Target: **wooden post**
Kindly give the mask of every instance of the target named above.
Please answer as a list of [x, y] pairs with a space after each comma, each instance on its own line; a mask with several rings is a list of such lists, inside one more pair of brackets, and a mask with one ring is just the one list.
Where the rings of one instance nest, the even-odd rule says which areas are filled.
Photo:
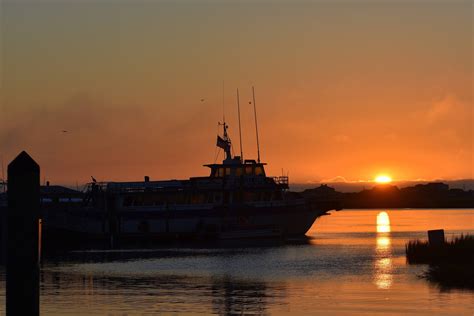
[[6, 263], [6, 252], [7, 254], [6, 247], [7, 243], [6, 242], [7, 235], [6, 230], [7, 226], [6, 219], [7, 208], [3, 209], [0, 206], [0, 229], [2, 230], [0, 234], [1, 242], [0, 259], [0, 263], [3, 265], [7, 264]]
[[440, 246], [444, 245], [445, 241], [445, 236], [444, 231], [443, 229], [439, 229], [437, 230], [429, 230], [428, 233], [429, 244], [432, 246]]
[[24, 150], [8, 165], [8, 199], [7, 222], [7, 250], [6, 281], [6, 315], [39, 315], [39, 273], [38, 250], [38, 227], [40, 200], [40, 167]]

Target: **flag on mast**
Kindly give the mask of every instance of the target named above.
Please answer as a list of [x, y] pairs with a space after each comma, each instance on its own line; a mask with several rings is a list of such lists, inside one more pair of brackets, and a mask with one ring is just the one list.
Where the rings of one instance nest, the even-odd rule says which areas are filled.
[[227, 149], [229, 145], [228, 142], [219, 136], [217, 136], [217, 141], [216, 146], [225, 150]]

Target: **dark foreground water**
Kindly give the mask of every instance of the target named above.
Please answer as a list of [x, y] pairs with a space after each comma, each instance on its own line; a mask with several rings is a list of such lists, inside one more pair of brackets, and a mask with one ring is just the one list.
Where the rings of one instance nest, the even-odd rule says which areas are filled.
[[[87, 315], [198, 314], [261, 314], [314, 315], [375, 314], [460, 315], [474, 315], [474, 292], [454, 289], [443, 289], [418, 277], [427, 266], [410, 266], [405, 263], [404, 244], [412, 238], [426, 238], [426, 230], [444, 228], [449, 239], [453, 234], [474, 233], [474, 210], [356, 210], [335, 212], [318, 220], [308, 234], [311, 238], [307, 242], [281, 243], [229, 243], [217, 245], [203, 245], [163, 247], [153, 250], [73, 253], [68, 259], [49, 260], [43, 264], [41, 276], [41, 311], [43, 315]], [[0, 270], [0, 312], [5, 314], [5, 275]]]

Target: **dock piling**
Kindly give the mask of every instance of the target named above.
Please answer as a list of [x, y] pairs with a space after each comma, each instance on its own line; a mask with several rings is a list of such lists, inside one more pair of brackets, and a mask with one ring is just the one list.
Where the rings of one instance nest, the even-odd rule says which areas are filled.
[[39, 272], [38, 249], [38, 229], [40, 198], [40, 167], [24, 150], [8, 165], [8, 194], [7, 225], [6, 288], [6, 315], [39, 315]]
[[428, 236], [429, 244], [432, 246], [442, 246], [445, 242], [445, 237], [444, 230], [442, 229], [439, 229], [435, 230], [428, 230]]

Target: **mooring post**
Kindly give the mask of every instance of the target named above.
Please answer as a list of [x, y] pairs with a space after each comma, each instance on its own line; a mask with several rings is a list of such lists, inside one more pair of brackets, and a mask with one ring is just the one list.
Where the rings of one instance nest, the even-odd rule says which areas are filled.
[[38, 229], [40, 198], [40, 167], [24, 150], [8, 165], [8, 192], [7, 231], [6, 300], [6, 315], [39, 315], [39, 272], [38, 249]]
[[6, 240], [7, 236], [6, 231], [7, 224], [6, 223], [6, 217], [7, 209], [2, 209], [0, 206], [0, 227], [1, 231], [0, 235], [1, 240], [0, 261], [1, 264], [4, 265], [6, 264], [6, 252], [7, 254], [6, 247]]
[[435, 230], [428, 230], [428, 233], [429, 245], [434, 246], [441, 246], [445, 244], [445, 237], [444, 230], [442, 229], [439, 229]]

